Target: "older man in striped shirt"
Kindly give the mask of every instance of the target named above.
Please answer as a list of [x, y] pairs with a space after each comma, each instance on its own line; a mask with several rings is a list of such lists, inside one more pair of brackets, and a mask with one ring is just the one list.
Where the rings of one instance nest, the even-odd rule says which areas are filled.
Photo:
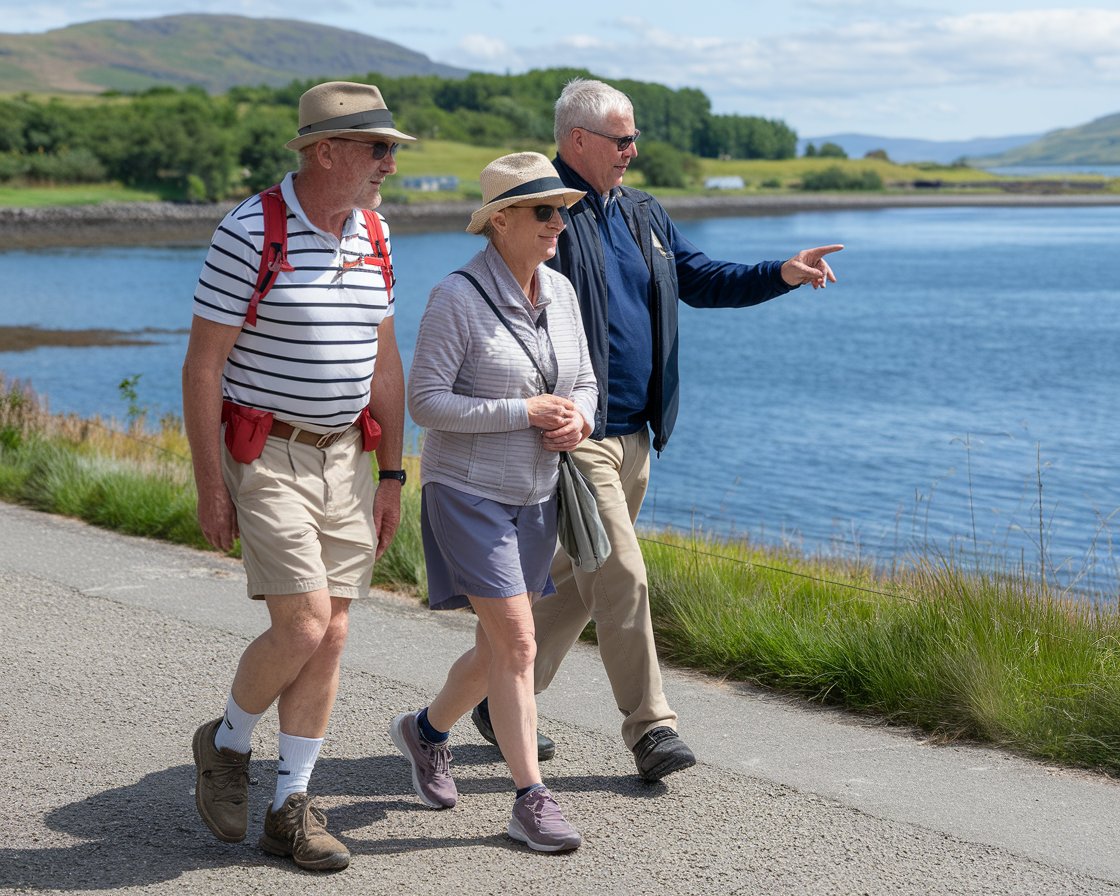
[[[383, 220], [375, 213], [384, 179], [395, 172], [395, 150], [414, 138], [398, 130], [376, 86], [333, 81], [309, 89], [300, 100], [298, 135], [286, 145], [299, 154], [299, 167], [278, 186], [285, 230], [270, 289], [262, 298], [258, 284], [267, 227], [263, 195], [250, 197], [226, 216], [216, 230], [195, 293], [193, 323], [183, 371], [184, 420], [191, 447], [202, 532], [213, 547], [228, 551], [240, 535], [249, 595], [266, 603], [271, 626], [242, 653], [223, 716], [203, 725], [195, 732], [196, 805], [206, 825], [223, 842], [241, 842], [248, 827], [248, 766], [254, 725], [277, 702], [280, 733], [276, 792], [266, 815], [260, 848], [311, 870], [336, 870], [349, 865], [348, 849], [325, 829], [325, 816], [308, 797], [308, 782], [324, 736], [337, 690], [350, 601], [367, 595], [373, 564], [389, 545], [399, 524], [404, 406], [403, 373], [394, 333], [392, 274]], [[378, 485], [375, 491], [366, 450], [373, 448], [379, 423]]]

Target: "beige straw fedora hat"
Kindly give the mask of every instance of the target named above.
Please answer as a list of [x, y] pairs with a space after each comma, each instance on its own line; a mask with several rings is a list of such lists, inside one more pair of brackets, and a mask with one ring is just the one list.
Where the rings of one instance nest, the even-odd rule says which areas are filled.
[[533, 200], [560, 197], [569, 208], [585, 196], [585, 192], [568, 188], [561, 180], [552, 164], [544, 155], [534, 152], [521, 152], [500, 157], [486, 166], [481, 173], [480, 180], [484, 204], [474, 212], [466, 231], [470, 233], [479, 233], [494, 213], [514, 204], [525, 204]]
[[287, 143], [285, 147], [297, 151], [320, 140], [343, 136], [354, 138], [363, 136], [388, 138], [396, 142], [412, 142], [418, 139], [395, 129], [392, 117], [377, 86], [351, 82], [333, 81], [320, 84], [306, 91], [300, 98], [298, 136]]

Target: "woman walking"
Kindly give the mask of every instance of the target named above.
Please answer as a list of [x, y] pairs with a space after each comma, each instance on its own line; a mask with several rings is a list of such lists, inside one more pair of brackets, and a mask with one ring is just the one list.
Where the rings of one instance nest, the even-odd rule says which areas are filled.
[[575, 292], [568, 280], [543, 264], [556, 253], [557, 237], [565, 226], [559, 212], [585, 195], [563, 185], [550, 162], [539, 153], [516, 153], [494, 160], [480, 175], [484, 203], [473, 215], [467, 231], [486, 235], [489, 244], [463, 267], [434, 287], [421, 322], [408, 387], [410, 415], [426, 430], [421, 459], [423, 535], [431, 609], [470, 607], [478, 617], [475, 645], [453, 664], [443, 689], [427, 707], [395, 717], [389, 733], [412, 765], [414, 788], [424, 803], [438, 809], [455, 805], [458, 795], [450, 770], [449, 733], [453, 725], [487, 695], [494, 732], [517, 789], [507, 833], [535, 850], [555, 852], [577, 849], [582, 840], [541, 780], [538, 764], [533, 668], [535, 649], [532, 602], [544, 593], [556, 544], [558, 452], [572, 449], [590, 434], [597, 394]]

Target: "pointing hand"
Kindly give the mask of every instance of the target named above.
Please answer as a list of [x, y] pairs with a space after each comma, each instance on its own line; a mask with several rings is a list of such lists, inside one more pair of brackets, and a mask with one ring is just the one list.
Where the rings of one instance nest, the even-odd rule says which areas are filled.
[[825, 255], [842, 250], [844, 246], [840, 243], [826, 246], [802, 250], [782, 265], [781, 272], [782, 279], [788, 286], [795, 287], [810, 282], [814, 289], [826, 287], [827, 282], [836, 282], [836, 278], [830, 266], [824, 258]]

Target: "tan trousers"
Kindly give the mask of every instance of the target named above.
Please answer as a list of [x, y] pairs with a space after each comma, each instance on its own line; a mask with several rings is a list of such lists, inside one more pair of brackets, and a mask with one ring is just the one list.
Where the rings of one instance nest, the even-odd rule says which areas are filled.
[[669, 707], [663, 691], [649, 607], [647, 574], [634, 527], [647, 488], [649, 475], [649, 434], [645, 429], [639, 433], [597, 441], [586, 440], [572, 453], [577, 466], [594, 484], [599, 509], [613, 550], [602, 568], [592, 574], [574, 568], [566, 554], [558, 549], [551, 571], [557, 593], [534, 603], [537, 650], [534, 687], [539, 694], [550, 685], [564, 658], [590, 619], [595, 621], [600, 654], [618, 706], [623, 715], [622, 737], [631, 750], [644, 733], [660, 725], [676, 729], [677, 715]]

